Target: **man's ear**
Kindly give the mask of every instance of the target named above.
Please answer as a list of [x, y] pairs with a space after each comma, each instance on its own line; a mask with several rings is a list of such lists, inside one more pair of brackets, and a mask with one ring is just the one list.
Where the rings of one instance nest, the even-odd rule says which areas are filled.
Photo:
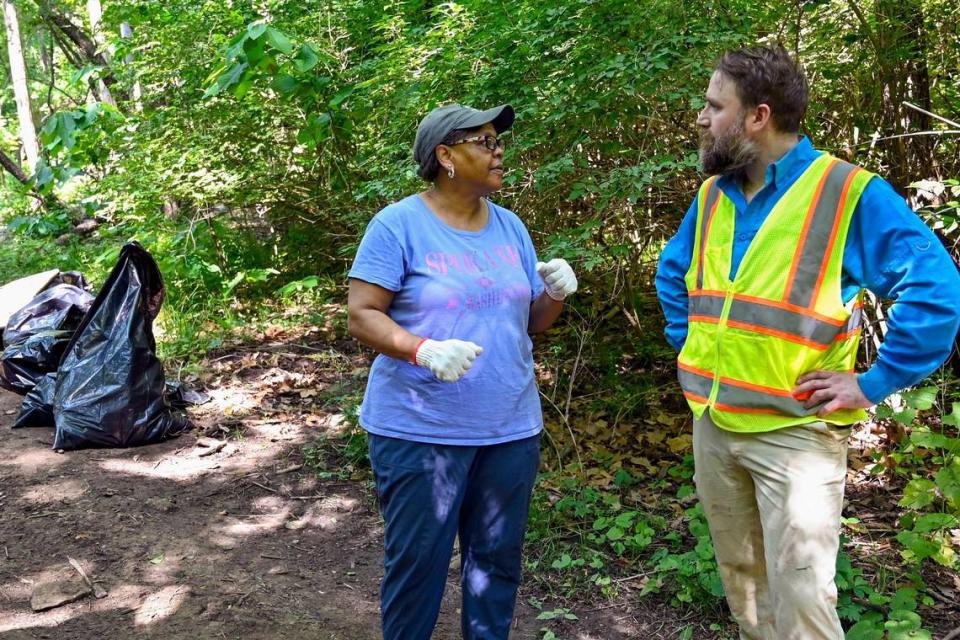
[[751, 133], [758, 133], [768, 127], [772, 127], [772, 112], [768, 104], [762, 103], [748, 112], [744, 125], [746, 130]]

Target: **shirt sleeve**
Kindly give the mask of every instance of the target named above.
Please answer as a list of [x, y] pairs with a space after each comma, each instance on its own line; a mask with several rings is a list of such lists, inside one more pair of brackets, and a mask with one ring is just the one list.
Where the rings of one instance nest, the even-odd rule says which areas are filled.
[[695, 236], [698, 201], [697, 196], [684, 216], [677, 232], [668, 242], [661, 252], [655, 282], [659, 302], [666, 320], [665, 335], [668, 342], [679, 352], [687, 338], [688, 320], [688, 297], [685, 276], [690, 267]]
[[521, 249], [523, 253], [521, 260], [531, 288], [531, 302], [535, 301], [543, 293], [545, 286], [541, 278], [536, 270], [536, 265], [538, 261], [538, 257], [528, 230], [518, 219], [518, 223], [521, 228], [521, 235], [522, 245]]
[[401, 290], [406, 270], [406, 261], [404, 257], [403, 247], [393, 232], [381, 221], [374, 217], [368, 225], [357, 251], [353, 264], [348, 277], [368, 282], [396, 292]]
[[867, 186], [854, 211], [844, 253], [843, 267], [846, 277], [882, 298], [895, 300], [886, 317], [886, 334], [873, 365], [858, 378], [861, 389], [870, 402], [878, 403], [893, 392], [918, 383], [943, 363], [950, 354], [960, 323], [960, 278], [953, 260], [933, 233], [886, 181], [875, 177]]

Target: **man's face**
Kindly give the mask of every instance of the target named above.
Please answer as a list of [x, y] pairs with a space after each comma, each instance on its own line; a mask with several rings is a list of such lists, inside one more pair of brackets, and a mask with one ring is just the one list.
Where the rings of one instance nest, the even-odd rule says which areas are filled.
[[712, 76], [705, 96], [706, 104], [697, 119], [701, 140], [699, 156], [702, 171], [709, 175], [728, 175], [742, 173], [744, 169], [756, 159], [758, 154], [756, 144], [744, 134], [744, 125], [747, 114], [737, 94], [734, 82], [717, 71]]

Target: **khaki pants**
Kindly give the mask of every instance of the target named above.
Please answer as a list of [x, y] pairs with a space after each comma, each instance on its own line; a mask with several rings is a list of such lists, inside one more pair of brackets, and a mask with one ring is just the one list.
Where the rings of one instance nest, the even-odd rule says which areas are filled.
[[848, 428], [835, 428], [820, 422], [758, 434], [739, 434], [718, 429], [706, 411], [701, 419], [694, 421], [695, 484], [709, 525], [727, 601], [739, 625], [742, 640], [843, 640], [844, 635], [836, 610], [837, 592], [834, 581], [846, 469]]

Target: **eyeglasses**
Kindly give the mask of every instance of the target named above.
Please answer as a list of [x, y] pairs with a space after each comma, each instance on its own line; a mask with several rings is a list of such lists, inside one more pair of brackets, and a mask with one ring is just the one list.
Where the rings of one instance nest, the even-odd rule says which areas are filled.
[[470, 142], [480, 143], [491, 151], [504, 148], [505, 142], [503, 138], [490, 135], [480, 135], [462, 139], [458, 141], [454, 142], [446, 146], [452, 146]]

